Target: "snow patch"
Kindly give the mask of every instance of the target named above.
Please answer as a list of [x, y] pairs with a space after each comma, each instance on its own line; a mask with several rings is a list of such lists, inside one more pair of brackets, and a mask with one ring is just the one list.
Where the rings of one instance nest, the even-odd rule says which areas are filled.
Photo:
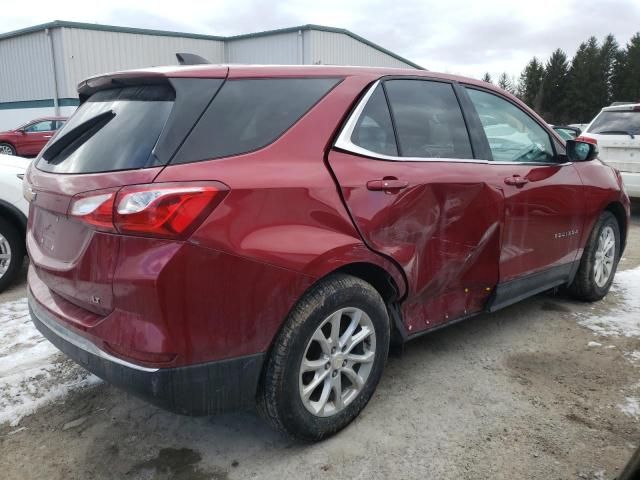
[[632, 362], [634, 363], [640, 361], [640, 351], [634, 350], [636, 351], [628, 352], [627, 352], [624, 354], [626, 358], [627, 358]]
[[0, 304], [0, 425], [7, 422], [12, 426], [16, 426], [23, 417], [31, 414], [39, 408], [47, 404], [60, 399], [67, 395], [70, 391], [98, 383], [99, 379], [64, 357], [54, 346], [39, 333], [31, 321], [28, 309], [27, 298]]
[[621, 304], [613, 308], [610, 313], [604, 316], [591, 316], [583, 320], [578, 323], [592, 330], [599, 335], [604, 336], [613, 336], [640, 337], [640, 267], [637, 268], [629, 270], [617, 272], [614, 281], [614, 292], [622, 300]]
[[602, 344], [594, 341], [589, 341], [587, 345], [589, 347], [598, 347], [602, 346]]
[[625, 404], [619, 404], [618, 407], [623, 413], [636, 419], [640, 418], [640, 399], [636, 397], [625, 397]]

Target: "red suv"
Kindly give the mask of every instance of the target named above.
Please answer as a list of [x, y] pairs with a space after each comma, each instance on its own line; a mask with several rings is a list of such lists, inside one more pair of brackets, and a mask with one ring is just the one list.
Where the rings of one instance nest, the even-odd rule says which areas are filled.
[[82, 105], [28, 171], [24, 194], [31, 200], [27, 240], [31, 263], [28, 277], [30, 306], [34, 323], [60, 350], [99, 376], [161, 406], [185, 414], [208, 414], [256, 405], [273, 425], [299, 438], [316, 441], [345, 427], [365, 407], [380, 379], [391, 342], [403, 342], [457, 320], [498, 309], [545, 290], [564, 285], [577, 299], [600, 300], [609, 290], [626, 238], [630, 205], [618, 172], [597, 160], [595, 144], [562, 140], [545, 122], [514, 97], [484, 82], [428, 72], [376, 68], [199, 66], [124, 72], [89, 79], [78, 86]]
[[0, 132], [0, 154], [11, 155], [16, 155], [28, 157], [36, 156], [53, 136], [57, 130], [63, 126], [67, 119], [64, 117], [47, 117], [34, 120], [15, 129], [10, 131]]

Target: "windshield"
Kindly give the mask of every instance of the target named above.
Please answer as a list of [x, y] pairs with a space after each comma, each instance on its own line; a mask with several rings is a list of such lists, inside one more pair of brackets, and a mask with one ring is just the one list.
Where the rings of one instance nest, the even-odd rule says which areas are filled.
[[54, 142], [48, 145], [37, 164], [37, 168], [44, 171], [60, 173], [93, 173], [143, 168], [155, 165], [152, 151], [160, 135], [172, 108], [175, 94], [170, 87], [163, 85], [126, 87], [100, 91], [91, 96], [64, 125], [57, 135]]
[[589, 128], [587, 132], [595, 134], [610, 132], [617, 132], [614, 134], [624, 135], [623, 131], [633, 135], [640, 134], [640, 111], [622, 110], [624, 111], [603, 111], [598, 115]]

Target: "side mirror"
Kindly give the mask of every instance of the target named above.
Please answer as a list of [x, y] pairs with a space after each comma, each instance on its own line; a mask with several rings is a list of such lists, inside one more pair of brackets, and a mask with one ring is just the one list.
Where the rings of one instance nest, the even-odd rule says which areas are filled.
[[589, 139], [581, 137], [574, 140], [566, 140], [566, 154], [569, 161], [574, 162], [583, 162], [590, 161], [596, 158], [598, 154], [597, 142], [593, 139]]

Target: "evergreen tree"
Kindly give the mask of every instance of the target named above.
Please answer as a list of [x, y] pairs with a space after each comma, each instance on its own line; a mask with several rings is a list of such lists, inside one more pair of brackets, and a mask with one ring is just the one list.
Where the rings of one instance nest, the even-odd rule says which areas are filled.
[[580, 45], [572, 61], [567, 83], [567, 98], [571, 120], [578, 122], [590, 122], [603, 106], [601, 102], [602, 81], [600, 51], [596, 37], [590, 37], [588, 41]]
[[541, 104], [541, 115], [549, 122], [559, 124], [565, 123], [570, 119], [566, 111], [567, 105], [567, 85], [566, 85], [569, 68], [566, 54], [561, 49], [557, 49], [551, 56], [547, 63], [545, 69], [544, 88], [544, 97]]
[[518, 92], [521, 99], [528, 105], [533, 108], [536, 108], [536, 103], [539, 106], [542, 94], [542, 85], [544, 77], [544, 67], [535, 56], [527, 65], [520, 76], [520, 87]]
[[624, 101], [625, 96], [624, 95], [625, 81], [626, 77], [627, 61], [626, 49], [621, 49], [617, 52], [614, 69], [612, 77], [612, 101]]
[[515, 90], [510, 78], [509, 77], [506, 72], [503, 72], [500, 76], [498, 80], [498, 87], [510, 93], [515, 93]]
[[485, 72], [485, 73], [482, 78], [482, 81], [489, 83], [493, 83], [492, 80], [492, 78], [489, 72]]
[[640, 31], [632, 37], [627, 45], [625, 50], [618, 55], [613, 75], [613, 86], [614, 96], [613, 100], [618, 101], [629, 101], [640, 102]]
[[613, 96], [613, 82], [616, 59], [618, 57], [619, 47], [617, 42], [613, 35], [609, 34], [605, 39], [600, 49], [600, 73], [601, 77], [600, 84], [598, 88], [598, 102], [603, 106], [611, 104]]

